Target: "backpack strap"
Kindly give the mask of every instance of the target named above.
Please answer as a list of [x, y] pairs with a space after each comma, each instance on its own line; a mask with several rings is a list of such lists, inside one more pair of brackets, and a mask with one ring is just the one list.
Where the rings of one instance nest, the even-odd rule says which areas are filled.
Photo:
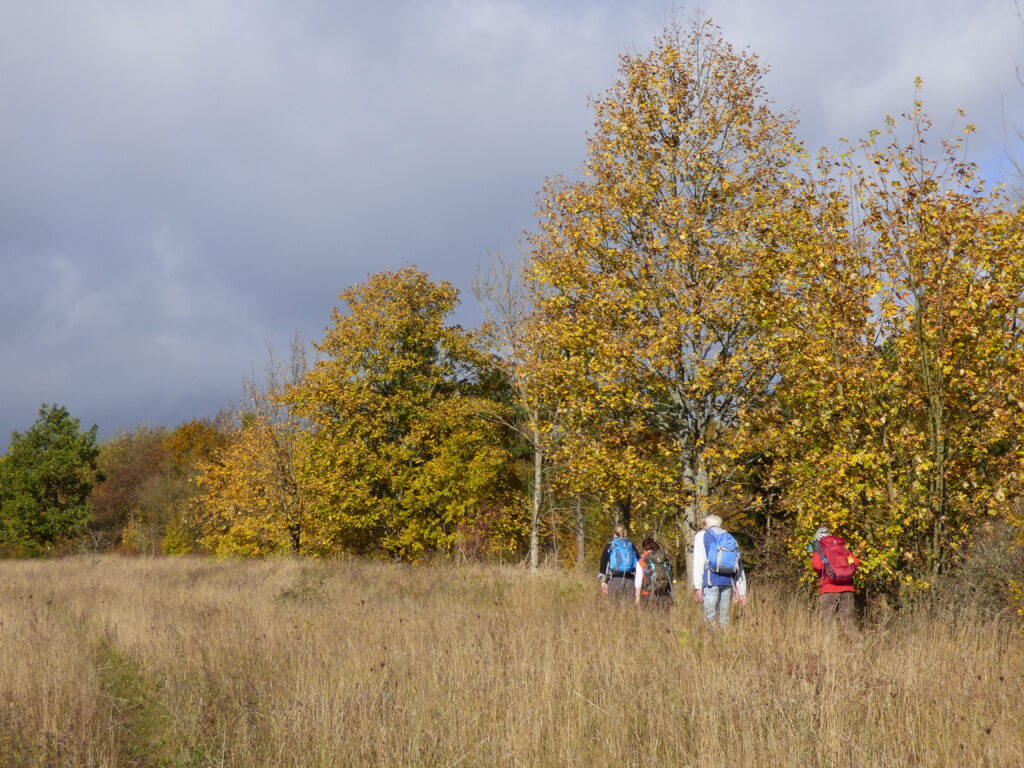
[[817, 552], [823, 563], [823, 576], [827, 574], [829, 578], [835, 578], [835, 573], [821, 545], [820, 540], [817, 540], [812, 543], [813, 550]]
[[610, 581], [612, 572], [612, 562], [615, 550], [615, 540], [614, 537], [608, 545], [608, 559], [605, 573], [606, 579]]

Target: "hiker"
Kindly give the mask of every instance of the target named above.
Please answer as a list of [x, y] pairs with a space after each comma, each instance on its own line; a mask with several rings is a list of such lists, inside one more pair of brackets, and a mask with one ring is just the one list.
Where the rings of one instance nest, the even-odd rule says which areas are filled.
[[859, 559], [848, 550], [842, 537], [831, 535], [828, 528], [820, 527], [816, 532], [812, 541], [808, 546], [808, 551], [812, 556], [812, 567], [819, 577], [819, 609], [822, 620], [828, 627], [837, 620], [849, 639], [857, 639], [859, 635], [855, 619], [855, 588], [852, 575], [860, 564]]
[[672, 586], [672, 567], [667, 554], [653, 537], [648, 537], [643, 540], [641, 548], [643, 552], [639, 560], [634, 579], [635, 603], [644, 607], [658, 608], [666, 611], [673, 605]]
[[598, 579], [601, 583], [602, 592], [610, 597], [628, 599], [632, 594], [636, 568], [639, 556], [635, 547], [628, 537], [628, 530], [624, 525], [618, 524], [613, 527], [613, 539], [605, 548], [601, 556]]
[[710, 625], [717, 621], [722, 627], [728, 623], [730, 608], [734, 592], [739, 605], [746, 605], [746, 580], [738, 547], [734, 537], [722, 528], [722, 518], [717, 515], [708, 515], [704, 522], [704, 529], [698, 532], [694, 538], [693, 565], [691, 578], [695, 602], [703, 605], [705, 622]]

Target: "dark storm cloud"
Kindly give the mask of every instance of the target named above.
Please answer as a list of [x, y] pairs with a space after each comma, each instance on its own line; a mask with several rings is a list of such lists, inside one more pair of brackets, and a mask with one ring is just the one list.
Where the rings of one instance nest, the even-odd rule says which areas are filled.
[[[293, 332], [319, 338], [339, 291], [375, 271], [414, 263], [464, 289], [463, 323], [476, 320], [467, 288], [475, 268], [491, 249], [514, 250], [520, 233], [531, 226], [535, 195], [547, 175], [572, 174], [582, 161], [591, 115], [586, 99], [612, 84], [620, 52], [644, 49], [673, 10], [670, 3], [417, 0], [391, 3], [83, 2], [0, 4], [0, 436], [31, 425], [40, 402], [58, 402], [106, 434], [141, 422], [169, 425], [215, 412], [235, 399], [241, 378], [263, 368], [269, 340], [282, 352]], [[702, 4], [738, 46], [751, 46], [773, 69], [766, 84], [781, 109], [798, 109], [810, 147], [859, 134], [907, 106], [914, 75], [925, 77], [928, 105], [945, 112], [962, 105], [984, 130], [975, 142], [987, 162], [997, 163], [1002, 149], [1000, 100], [1020, 104], [1012, 74], [1021, 30], [1006, 3], [870, 2], [857, 6], [791, 0], [776, 3], [712, 2]]]

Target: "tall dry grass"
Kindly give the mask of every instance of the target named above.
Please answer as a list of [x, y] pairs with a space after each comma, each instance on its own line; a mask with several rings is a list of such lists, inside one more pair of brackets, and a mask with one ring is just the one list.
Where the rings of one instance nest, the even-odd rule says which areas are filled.
[[515, 569], [414, 567], [355, 561], [321, 563], [285, 561], [222, 563], [203, 560], [100, 557], [43, 562], [0, 562], [0, 702], [0, 765], [25, 766], [838, 766], [1024, 766], [1024, 639], [1009, 626], [978, 621], [946, 622], [938, 618], [899, 619], [865, 631], [863, 641], [854, 645], [822, 634], [806, 597], [757, 589], [726, 632], [705, 630], [695, 604], [682, 602], [668, 615], [617, 609], [598, 597], [593, 583], [553, 571], [533, 578]]

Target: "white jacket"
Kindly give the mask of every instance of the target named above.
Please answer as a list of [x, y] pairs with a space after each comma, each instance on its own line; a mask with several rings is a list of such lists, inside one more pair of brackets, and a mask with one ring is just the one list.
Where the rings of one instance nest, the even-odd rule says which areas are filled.
[[[693, 566], [691, 575], [692, 589], [702, 591], [704, 582], [707, 561], [706, 548], [704, 541], [704, 529], [695, 534], [693, 553]], [[745, 596], [747, 589], [746, 579], [741, 560], [739, 573], [732, 578], [734, 590], [737, 596]]]

